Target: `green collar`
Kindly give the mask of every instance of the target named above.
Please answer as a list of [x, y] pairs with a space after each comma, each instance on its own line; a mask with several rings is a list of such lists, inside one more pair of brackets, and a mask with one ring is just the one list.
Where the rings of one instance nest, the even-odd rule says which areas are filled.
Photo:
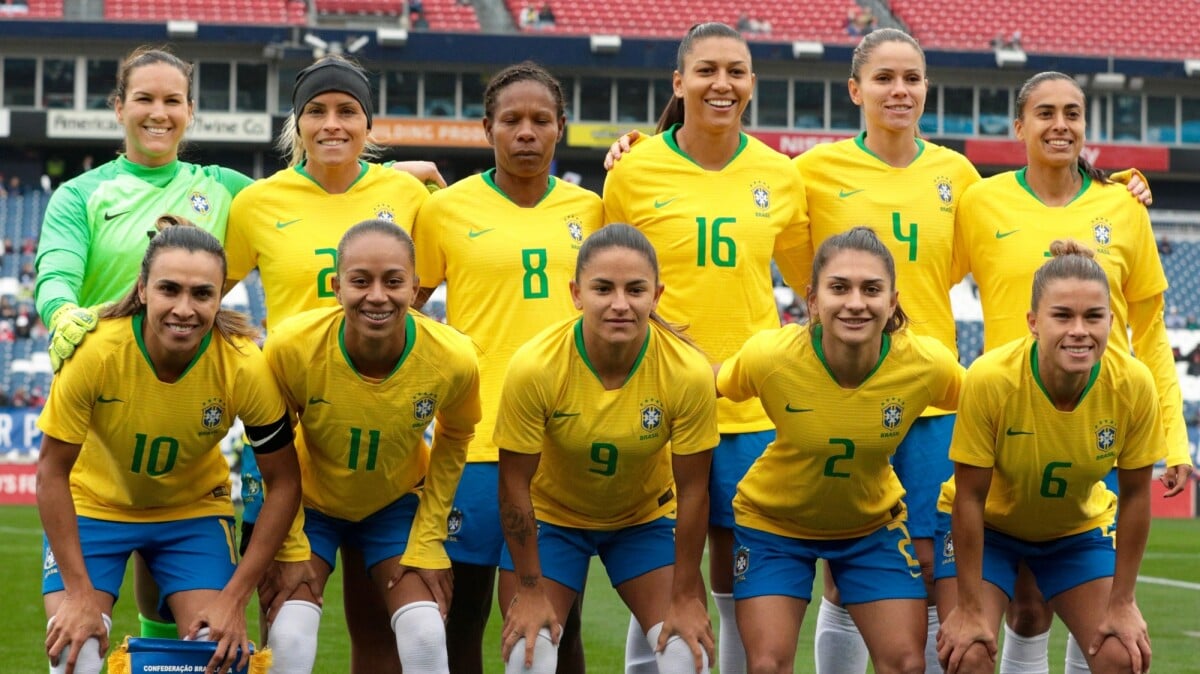
[[[837, 378], [829, 364], [824, 353], [822, 342], [823, 326], [816, 324], [810, 330], [811, 339], [815, 354], [833, 381], [837, 383]], [[890, 335], [885, 332], [882, 337], [879, 359], [875, 365], [865, 377], [859, 386], [865, 383], [876, 373], [890, 351]]]
[[[415, 343], [416, 331], [415, 321], [411, 313], [405, 313], [405, 329], [406, 341], [404, 349], [393, 369], [383, 378], [384, 382], [399, 370], [411, 352]], [[354, 373], [362, 379], [367, 380], [356, 368], [346, 348], [344, 339], [345, 335], [345, 318], [344, 315], [338, 326], [338, 340], [339, 348], [346, 362]]]
[[[496, 184], [495, 179], [496, 168], [493, 167], [482, 174], [482, 178], [486, 184], [507, 200], [512, 202], [511, 198]], [[558, 180], [553, 176], [549, 176], [547, 189], [544, 194], [540, 197], [535, 206], [542, 203], [550, 194], [556, 186]]]
[[[132, 316], [131, 324], [135, 339], [140, 351], [157, 378], [157, 369], [147, 350], [143, 334], [143, 327], [146, 313], [144, 309], [138, 313]], [[196, 353], [187, 367], [180, 375], [179, 381], [195, 366], [207, 349], [212, 339], [212, 329], [202, 339]]]
[[[669, 128], [663, 135], [665, 141], [669, 148], [690, 162], [698, 166], [701, 166], [677, 145], [676, 132], [682, 127], [682, 124], [676, 123]], [[739, 143], [737, 148], [725, 165], [726, 167], [733, 162], [738, 157], [748, 144], [749, 137], [744, 132], [739, 132]]]
[[[347, 191], [360, 181], [369, 171], [370, 165], [366, 162], [360, 159], [358, 163], [360, 167], [360, 173], [351, 184], [347, 187]], [[325, 188], [304, 169], [305, 162], [302, 162], [294, 167], [295, 171], [309, 180], [325, 191]]]
[[127, 156], [123, 154], [116, 159], [120, 172], [128, 174], [157, 187], [165, 187], [178, 173], [182, 165], [177, 159], [158, 167], [148, 167], [129, 160]]
[[[1030, 359], [1031, 373], [1039, 388], [1053, 407], [1055, 403], [1044, 384], [1040, 375], [1040, 369], [1038, 361], [1038, 341], [1034, 340], [1030, 353]], [[1075, 403], [1077, 407], [1090, 391], [1099, 375], [1102, 363], [1098, 361], [1091, 370], [1086, 384]]]
[[[603, 381], [588, 357], [585, 346], [582, 325], [583, 321], [582, 317], [576, 321], [574, 328], [574, 337], [577, 350], [585, 364], [595, 377], [603, 384]], [[647, 327], [647, 336], [628, 374], [622, 383], [622, 387], [632, 378], [637, 371], [648, 348], [652, 334], [652, 331]]]
[[[854, 138], [855, 144], [864, 152], [883, 163], [890, 165], [868, 148], [865, 142], [868, 132], [864, 130]], [[917, 153], [909, 164], [915, 163], [923, 153], [926, 147], [925, 142], [919, 138], [913, 138], [917, 148]]]
[[[1026, 166], [1016, 171], [1016, 180], [1022, 188], [1041, 203], [1041, 200], [1028, 183], [1026, 175], [1028, 167]], [[1072, 203], [1083, 195], [1089, 188], [1093, 182], [1091, 177], [1080, 167], [1078, 170], [1082, 177], [1082, 182], [1081, 187], [1077, 194], [1067, 203]]]

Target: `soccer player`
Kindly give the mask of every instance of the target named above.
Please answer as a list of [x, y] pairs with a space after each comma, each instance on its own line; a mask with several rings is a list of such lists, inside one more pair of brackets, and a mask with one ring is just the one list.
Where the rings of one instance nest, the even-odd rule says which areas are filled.
[[737, 401], [757, 397], [777, 427], [777, 436], [738, 484], [735, 500], [735, 592], [738, 626], [744, 640], [749, 672], [793, 672], [798, 633], [809, 601], [817, 558], [825, 559], [839, 585], [843, 601], [866, 641], [876, 672], [922, 672], [926, 631], [925, 588], [906, 524], [904, 492], [889, 459], [926, 406], [955, 408], [963, 371], [954, 354], [935, 338], [912, 334], [903, 329], [908, 319], [898, 303], [895, 266], [890, 252], [870, 228], [858, 227], [827, 239], [816, 252], [807, 300], [812, 323], [760, 332], [719, 368], [717, 391]]
[[505, 539], [500, 578], [500, 604], [504, 612], [503, 651], [509, 673], [549, 674], [555, 670], [561, 622], [582, 587], [592, 555], [600, 554], [613, 585], [640, 624], [650, 626], [643, 638], [657, 654], [657, 667], [664, 674], [707, 671], [713, 645], [711, 627], [701, 593], [700, 563], [708, 502], [707, 483], [712, 449], [719, 441], [712, 370], [701, 352], [653, 313], [663, 291], [654, 249], [644, 235], [629, 225], [611, 224], [588, 237], [579, 252], [570, 296], [583, 315], [549, 327], [517, 351], [508, 365], [494, 439], [499, 448], [500, 513]]
[[[362, 549], [366, 566], [387, 606], [397, 650], [405, 673], [449, 673], [443, 617], [448, 610], [451, 580], [450, 561], [443, 548], [447, 516], [480, 411], [478, 370], [474, 344], [460, 332], [408, 310], [417, 290], [413, 242], [404, 231], [386, 220], [368, 220], [351, 227], [338, 245], [338, 268], [332, 284], [340, 306], [306, 312], [278, 324], [265, 346], [266, 357], [281, 384], [290, 409], [299, 419], [298, 445], [304, 484], [304, 530], [313, 552], [310, 564], [316, 578], [292, 593], [272, 627], [268, 643], [274, 652], [273, 673], [294, 674], [311, 673], [316, 654], [321, 595], [343, 541]], [[423, 431], [436, 418], [432, 450], [424, 444]]]
[[[1092, 258], [1094, 252], [1076, 241], [1053, 241], [1048, 248], [1053, 258], [1035, 272], [1027, 336], [996, 348], [977, 359], [967, 374], [951, 450], [956, 472], [941, 506], [952, 506], [951, 529], [937, 567], [939, 603], [948, 609], [939, 638], [939, 655], [949, 674], [995, 671], [996, 631], [1016, 585], [1019, 565], [1024, 564], [1077, 641], [1089, 645], [1083, 670], [1096, 673], [1148, 671], [1151, 655], [1147, 628], [1134, 599], [1134, 587], [1150, 524], [1150, 484], [1153, 465], [1167, 453], [1160, 415], [1160, 393], [1148, 368], [1122, 348], [1107, 348], [1113, 326], [1112, 275]], [[1102, 480], [1116, 466], [1120, 497], [1114, 496]], [[1046, 102], [1035, 94], [1028, 102]]]
[[[424, 291], [418, 305], [444, 280], [447, 284], [447, 322], [471, 336], [479, 347], [483, 417], [469, 446], [466, 468], [453, 505], [447, 550], [453, 563], [455, 591], [447, 624], [451, 669], [460, 674], [483, 674], [483, 634], [493, 601], [493, 587], [503, 541], [498, 510], [498, 450], [492, 435], [505, 371], [513, 352], [547, 326], [577, 315], [568, 291], [578, 249], [585, 238], [603, 224], [603, 208], [598, 195], [549, 175], [555, 149], [565, 126], [564, 99], [560, 83], [542, 67], [528, 62], [506, 67], [493, 77], [484, 93], [484, 131], [494, 151], [495, 167], [431, 195], [419, 212], [413, 233], [419, 251], [417, 270]], [[579, 610], [576, 604], [567, 617], [559, 671], [584, 672], [582, 645], [578, 637]]]
[[[741, 117], [750, 101], [755, 81], [748, 47], [742, 35], [725, 24], [712, 22], [694, 25], [680, 43], [673, 80], [674, 94], [659, 122], [659, 134], [644, 141], [608, 174], [604, 189], [605, 220], [630, 223], [643, 232], [660, 253], [666, 289], [659, 309], [666, 320], [689, 326], [689, 332], [714, 363], [726, 359], [758, 330], [780, 327], [769, 265], [773, 256], [790, 285], [802, 288], [803, 278], [794, 271], [795, 260], [811, 255], [804, 192], [797, 170], [788, 159], [741, 131]], [[732, 500], [737, 482], [774, 436], [772, 423], [756, 400], [718, 403], [721, 443], [714, 453], [711, 476], [710, 551], [710, 582], [721, 618], [720, 671], [730, 673], [744, 671], [743, 656], [736, 628], [732, 595]], [[626, 671], [653, 672], [648, 652], [640, 647], [642, 628], [631, 623]]]
[[[983, 180], [964, 194], [959, 207], [956, 252], [963, 273], [972, 272], [979, 287], [985, 325], [985, 352], [1027, 333], [1022, 290], [1045, 259], [1050, 241], [1067, 237], [1095, 246], [1097, 261], [1108, 276], [1114, 327], [1109, 342], [1113, 349], [1135, 354], [1153, 373], [1167, 440], [1167, 470], [1161, 478], [1171, 496], [1182, 490], [1192, 469], [1176, 370], [1163, 319], [1164, 295], [1167, 285], [1146, 209], [1126, 196], [1124, 188], [1110, 184], [1082, 155], [1086, 126], [1084, 93], [1070, 76], [1048, 71], [1031, 77], [1018, 93], [1014, 129], [1026, 149], [1028, 166]], [[1047, 672], [1045, 645], [1052, 617], [1025, 572], [1008, 617], [1002, 667]], [[1078, 646], [1069, 639], [1068, 672], [1086, 672], [1086, 663]]]
[[[359, 66], [339, 56], [326, 56], [299, 73], [292, 93], [293, 115], [280, 134], [278, 146], [290, 159], [290, 166], [242, 191], [235, 200], [230, 213], [226, 246], [229, 257], [229, 287], [257, 266], [265, 289], [268, 328], [306, 309], [337, 306], [332, 282], [336, 272], [337, 245], [342, 235], [356, 222], [383, 218], [410, 232], [417, 211], [429, 193], [415, 176], [366, 161], [375, 150], [368, 140], [373, 111], [368, 77]], [[345, 600], [352, 645], [352, 671], [358, 674], [381, 674], [399, 671], [393, 636], [387, 627], [388, 611], [365, 569], [361, 555], [353, 545], [343, 546]], [[272, 573], [272, 585], [287, 597], [307, 564], [294, 564], [302, 550], [295, 530], [280, 555], [287, 578]]]
[[[46, 534], [43, 592], [49, 622], [46, 646], [53, 671], [98, 674], [127, 560], [132, 552], [141, 551], [183, 635], [219, 642], [210, 667], [229, 668], [239, 648], [248, 653], [244, 611], [249, 598], [283, 539], [300, 500], [300, 477], [283, 399], [265, 360], [251, 339], [255, 333], [243, 316], [219, 308], [225, 269], [224, 253], [216, 237], [194, 226], [167, 226], [149, 243], [136, 285], [121, 302], [103, 311], [96, 331], [55, 379], [38, 425], [44, 432], [38, 470], [38, 508]], [[259, 515], [258, 533], [239, 564], [235, 550], [229, 470], [217, 444], [237, 416], [242, 419], [270, 492]], [[160, 226], [175, 222], [170, 216], [160, 219]]]

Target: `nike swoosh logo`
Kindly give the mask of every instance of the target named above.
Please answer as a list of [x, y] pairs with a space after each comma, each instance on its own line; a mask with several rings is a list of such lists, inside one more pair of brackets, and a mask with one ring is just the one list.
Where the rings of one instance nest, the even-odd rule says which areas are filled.
[[582, 413], [569, 413], [561, 412], [556, 410], [552, 414], [552, 418], [556, 419], [570, 417], [578, 416]]
[[319, 397], [313, 397], [309, 398], [308, 405], [325, 404], [331, 404], [330, 402]]
[[275, 225], [277, 229], [281, 229], [285, 228], [290, 225], [298, 222], [303, 219], [295, 219], [285, 222], [277, 221]]
[[654, 202], [654, 208], [658, 209], [664, 207], [668, 205], [680, 197], [675, 197], [667, 200], [660, 201], [656, 199]]
[[1006, 435], [1008, 436], [1031, 435], [1035, 434], [1033, 432], [1015, 430], [1011, 427], [1006, 428]]
[[479, 230], [471, 229], [468, 234], [469, 238], [475, 238], [495, 230], [495, 228], [489, 228], [487, 229]]
[[127, 214], [131, 212], [131, 210], [125, 210], [127, 211], [116, 212], [118, 213], [105, 212], [103, 217], [105, 221], [109, 221]]
[[785, 411], [789, 413], [798, 413], [809, 412], [814, 411], [813, 408], [793, 408], [790, 403], [785, 406]]
[[1013, 230], [1006, 232], [1001, 232], [998, 230], [996, 231], [995, 236], [996, 239], [1002, 239], [1012, 235], [1020, 231], [1018, 228], [1017, 230]]
[[861, 192], [865, 190], [865, 189], [859, 189], [847, 191], [848, 190], [839, 190], [839, 198], [845, 198]]
[[97, 398], [97, 403], [104, 403], [125, 402], [120, 399], [115, 397], [111, 398], [106, 398], [102, 395]]
[[289, 423], [285, 421], [278, 426], [271, 434], [257, 442], [250, 440], [250, 443], [253, 448], [257, 448], [265, 445], [269, 442], [285, 428]]

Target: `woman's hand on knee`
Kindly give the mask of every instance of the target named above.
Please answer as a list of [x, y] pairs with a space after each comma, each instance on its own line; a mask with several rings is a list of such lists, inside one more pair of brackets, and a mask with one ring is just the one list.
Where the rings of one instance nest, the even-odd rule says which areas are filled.
[[300, 599], [323, 605], [322, 589], [310, 561], [294, 562], [273, 561], [258, 586], [259, 599], [269, 625], [274, 620], [285, 602], [291, 599]]
[[714, 648], [715, 638], [706, 606], [694, 596], [690, 595], [673, 598], [659, 636], [655, 651], [662, 654], [671, 635], [678, 635], [689, 647], [693, 655], [696, 673], [700, 673], [704, 665], [704, 655], [709, 663], [714, 662], [715, 656]]
[[427, 569], [398, 564], [388, 581], [387, 588], [389, 592], [398, 587], [403, 577], [410, 574], [415, 575], [423, 584], [436, 603], [443, 620], [447, 618], [453, 595], [453, 572], [451, 568], [439, 569]]
[[1110, 605], [1088, 649], [1089, 655], [1095, 656], [1099, 654], [1105, 640], [1109, 638], [1115, 638], [1127, 653], [1132, 670], [1136, 674], [1150, 670], [1151, 652], [1150, 641], [1148, 636], [1147, 625], [1135, 603], [1129, 602], [1116, 605]]
[[107, 652], [109, 645], [109, 634], [105, 624], [101, 607], [95, 596], [95, 591], [85, 591], [76, 596], [67, 594], [55, 613], [47, 629], [45, 644], [48, 657], [52, 663], [58, 663], [65, 653], [68, 672], [72, 672], [84, 643], [91, 638], [97, 638], [101, 657]]
[[972, 647], [977, 643], [985, 649], [987, 658], [994, 663], [997, 650], [996, 636], [982, 613], [966, 611], [956, 606], [942, 623], [937, 636], [937, 648], [939, 662], [947, 674], [957, 674]]

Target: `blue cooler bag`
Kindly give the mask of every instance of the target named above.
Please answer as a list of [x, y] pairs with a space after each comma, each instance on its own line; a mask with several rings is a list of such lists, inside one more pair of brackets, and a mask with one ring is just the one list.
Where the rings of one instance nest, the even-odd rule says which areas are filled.
[[[209, 641], [188, 641], [173, 639], [127, 637], [122, 645], [112, 651], [108, 659], [108, 671], [112, 674], [202, 674], [216, 650], [217, 642]], [[271, 664], [270, 649], [258, 652], [251, 643], [249, 665], [244, 668], [233, 667], [232, 674], [266, 674]], [[240, 649], [235, 662], [241, 656]]]

